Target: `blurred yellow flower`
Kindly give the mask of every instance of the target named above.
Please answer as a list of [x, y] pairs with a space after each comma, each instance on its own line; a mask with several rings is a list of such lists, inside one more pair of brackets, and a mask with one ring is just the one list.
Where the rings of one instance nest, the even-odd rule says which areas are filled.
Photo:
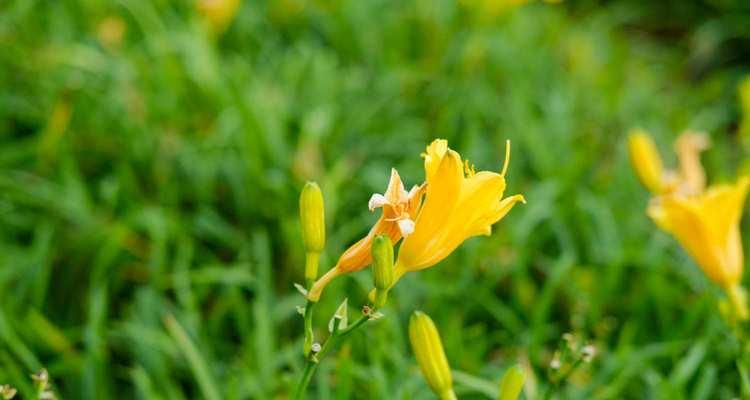
[[414, 220], [420, 206], [425, 187], [424, 185], [415, 185], [408, 193], [405, 189], [403, 183], [397, 171], [392, 169], [389, 183], [385, 194], [373, 194], [368, 203], [368, 207], [372, 212], [377, 208], [382, 208], [381, 217], [371, 229], [368, 234], [350, 247], [340, 256], [335, 267], [331, 269], [316, 282], [311, 289], [308, 296], [311, 301], [317, 301], [326, 285], [338, 275], [357, 271], [366, 267], [372, 262], [371, 247], [374, 238], [379, 235], [387, 235], [395, 245], [401, 238], [410, 235], [414, 229]]
[[705, 135], [689, 131], [680, 135], [675, 142], [675, 148], [679, 161], [679, 170], [663, 172], [658, 153], [649, 136], [643, 131], [636, 131], [629, 136], [631, 160], [640, 179], [655, 195], [649, 203], [647, 213], [661, 229], [673, 235], [709, 278], [721, 286], [727, 293], [739, 317], [745, 319], [749, 316], [744, 299], [744, 291], [740, 285], [744, 264], [744, 259], [739, 226], [750, 181], [750, 177], [740, 177], [735, 184], [714, 185], [706, 188], [705, 172], [700, 161], [700, 152], [709, 147], [709, 141]]
[[414, 353], [423, 375], [429, 386], [440, 400], [455, 400], [456, 396], [452, 388], [452, 378], [450, 368], [446, 357], [438, 331], [430, 317], [424, 313], [419, 311], [415, 311], [410, 318], [409, 327], [409, 338]]
[[700, 194], [691, 196], [671, 195], [657, 197], [652, 200], [648, 208], [648, 214], [660, 228], [674, 236], [699, 265], [710, 279], [727, 289], [740, 283], [743, 270], [743, 254], [739, 226], [750, 178], [742, 177], [734, 184], [717, 185]]
[[103, 19], [97, 26], [97, 37], [100, 43], [105, 47], [109, 49], [117, 48], [122, 42], [126, 31], [126, 25], [122, 18], [115, 16], [110, 16]]
[[444, 259], [468, 238], [479, 235], [490, 235], [491, 226], [505, 216], [517, 202], [526, 202], [523, 196], [519, 195], [503, 198], [503, 193], [506, 187], [505, 176], [509, 160], [510, 144], [506, 143], [506, 155], [505, 164], [501, 173], [483, 171], [476, 173], [473, 168], [463, 163], [459, 154], [449, 148], [446, 140], [438, 139], [430, 144], [423, 155], [427, 182], [426, 197], [415, 223], [414, 232], [402, 242], [396, 266], [396, 280], [406, 272], [420, 270], [434, 265]]
[[686, 131], [677, 138], [674, 145], [679, 161], [679, 170], [664, 170], [660, 155], [650, 135], [645, 130], [638, 128], [630, 131], [628, 139], [629, 151], [631, 162], [640, 180], [649, 191], [656, 195], [677, 193], [685, 195], [702, 193], [705, 189], [705, 173], [700, 162], [700, 153], [709, 147], [709, 139], [703, 134], [690, 131]]
[[223, 33], [229, 26], [233, 20], [238, 10], [242, 0], [198, 0], [195, 7], [213, 33], [217, 35]]
[[51, 161], [55, 159], [60, 149], [60, 143], [70, 124], [73, 110], [70, 102], [65, 99], [60, 99], [55, 104], [47, 121], [46, 127], [39, 142], [39, 151], [44, 161]]

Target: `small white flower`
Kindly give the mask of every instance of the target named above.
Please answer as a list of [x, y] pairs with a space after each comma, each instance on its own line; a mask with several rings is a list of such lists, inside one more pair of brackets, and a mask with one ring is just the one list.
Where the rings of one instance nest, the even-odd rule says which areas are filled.
[[584, 346], [581, 350], [582, 361], [587, 362], [587, 363], [591, 361], [596, 354], [596, 348], [592, 345], [588, 345]]

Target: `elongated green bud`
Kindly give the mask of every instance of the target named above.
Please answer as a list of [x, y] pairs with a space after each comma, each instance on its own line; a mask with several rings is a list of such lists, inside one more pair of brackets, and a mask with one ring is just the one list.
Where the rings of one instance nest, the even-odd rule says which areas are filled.
[[503, 376], [500, 383], [500, 392], [499, 390], [498, 400], [516, 400], [520, 394], [524, 384], [525, 376], [523, 369], [518, 365], [514, 365], [507, 370]]
[[307, 182], [302, 191], [300, 197], [300, 216], [302, 235], [305, 248], [307, 254], [306, 258], [305, 275], [307, 282], [314, 281], [317, 277], [319, 255], [325, 245], [325, 218], [324, 205], [322, 193], [318, 185], [314, 182]]
[[302, 191], [300, 197], [300, 216], [303, 238], [305, 246], [307, 252], [320, 253], [323, 249], [325, 245], [325, 220], [324, 205], [322, 193], [316, 182], [307, 182]]
[[410, 318], [409, 327], [409, 336], [412, 348], [423, 375], [428, 385], [441, 400], [448, 399], [457, 399], [452, 388], [452, 378], [449, 365], [443, 349], [442, 343], [437, 329], [429, 316], [423, 312], [415, 311]]
[[375, 289], [375, 295], [374, 304], [377, 309], [381, 307], [386, 303], [388, 292], [394, 281], [393, 252], [393, 247], [390, 238], [386, 235], [378, 235], [373, 241], [371, 248], [373, 263], [372, 268], [373, 278]]

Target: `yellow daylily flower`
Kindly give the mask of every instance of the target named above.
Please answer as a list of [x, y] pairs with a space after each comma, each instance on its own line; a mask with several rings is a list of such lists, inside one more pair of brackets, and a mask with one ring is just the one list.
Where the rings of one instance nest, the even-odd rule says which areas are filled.
[[742, 177], [735, 184], [717, 185], [700, 194], [690, 196], [670, 195], [654, 198], [648, 208], [648, 214], [660, 228], [674, 236], [698, 264], [710, 279], [727, 289], [739, 284], [742, 276], [744, 261], [739, 226], [744, 203], [750, 183], [750, 178]]
[[400, 248], [396, 265], [396, 280], [406, 272], [420, 270], [434, 265], [444, 259], [468, 238], [479, 235], [490, 235], [491, 226], [505, 216], [516, 203], [525, 201], [524, 196], [518, 195], [502, 198], [506, 186], [505, 175], [508, 166], [510, 146], [507, 141], [505, 163], [501, 173], [482, 171], [477, 173], [462, 162], [460, 154], [449, 148], [446, 140], [438, 139], [430, 144], [423, 155], [427, 182], [426, 197], [415, 223], [414, 232], [404, 240]]
[[336, 277], [342, 274], [358, 271], [370, 265], [372, 261], [371, 248], [374, 238], [380, 235], [389, 236], [393, 244], [397, 243], [401, 238], [410, 235], [414, 229], [414, 219], [418, 212], [425, 189], [425, 185], [415, 185], [408, 193], [405, 189], [403, 183], [397, 171], [392, 169], [389, 183], [385, 194], [373, 194], [368, 203], [368, 208], [372, 211], [378, 208], [382, 209], [381, 217], [371, 229], [368, 234], [350, 247], [341, 255], [335, 266], [314, 283], [308, 295], [308, 299], [312, 301], [318, 301], [321, 294], [326, 285]]
[[655, 193], [648, 206], [647, 213], [661, 229], [673, 235], [709, 278], [718, 284], [726, 291], [738, 318], [747, 319], [750, 315], [747, 308], [744, 291], [740, 284], [743, 272], [744, 260], [739, 226], [745, 201], [750, 183], [750, 177], [742, 177], [733, 184], [714, 185], [706, 188], [705, 172], [700, 161], [700, 153], [709, 147], [708, 138], [702, 134], [688, 131], [680, 135], [675, 142], [675, 148], [679, 161], [679, 170], [662, 173], [659, 182], [655, 181], [656, 173], [661, 167], [656, 168], [653, 159], [660, 160], [655, 147], [644, 130], [630, 135], [631, 159], [638, 174], [645, 186]]

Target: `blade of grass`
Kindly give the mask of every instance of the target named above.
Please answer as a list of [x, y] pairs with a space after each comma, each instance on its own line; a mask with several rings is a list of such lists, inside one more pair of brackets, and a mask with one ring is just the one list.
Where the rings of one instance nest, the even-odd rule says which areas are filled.
[[169, 314], [164, 317], [164, 323], [169, 333], [183, 353], [203, 395], [208, 400], [221, 400], [220, 393], [210, 372], [208, 365], [198, 349], [190, 339], [187, 333], [178, 322], [173, 315]]

